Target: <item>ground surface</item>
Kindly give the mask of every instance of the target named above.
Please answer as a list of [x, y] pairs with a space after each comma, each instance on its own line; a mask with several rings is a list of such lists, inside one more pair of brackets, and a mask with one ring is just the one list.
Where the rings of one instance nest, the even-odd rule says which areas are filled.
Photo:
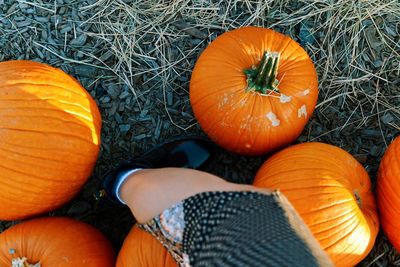
[[[399, 41], [400, 23], [400, 2], [396, 0], [334, 1], [310, 0], [295, 1], [247, 0], [242, 1], [180, 0], [173, 1], [139, 0], [70, 0], [32, 1], [0, 0], [0, 60], [29, 59], [47, 63], [60, 68], [78, 78], [97, 101], [103, 117], [102, 151], [93, 175], [80, 194], [70, 203], [52, 214], [71, 216], [94, 225], [106, 234], [118, 248], [134, 220], [127, 209], [106, 206], [92, 198], [99, 186], [104, 172], [122, 160], [141, 153], [156, 144], [182, 135], [203, 134], [193, 116], [188, 98], [188, 85], [192, 68], [196, 59], [209, 42], [224, 31], [247, 25], [270, 27], [290, 36], [302, 44], [316, 63], [320, 84], [320, 94], [317, 108], [299, 141], [322, 141], [339, 146], [353, 154], [365, 167], [374, 182], [379, 161], [386, 147], [400, 131], [400, 45]], [[264, 159], [238, 156], [221, 149], [209, 170], [238, 183], [251, 183], [254, 174]], [[400, 257], [381, 233], [373, 250], [359, 266], [400, 266]], [[0, 230], [9, 227], [13, 222], [0, 222]]]

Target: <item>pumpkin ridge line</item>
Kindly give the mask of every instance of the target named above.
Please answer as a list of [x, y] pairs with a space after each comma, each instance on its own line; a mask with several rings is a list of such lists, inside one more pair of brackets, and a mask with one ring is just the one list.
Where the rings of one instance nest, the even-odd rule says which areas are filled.
[[[35, 115], [29, 116], [31, 115], [26, 116], [26, 115], [19, 116], [21, 115], [11, 115], [13, 114], [7, 115], [3, 115], [0, 111], [0, 115], [1, 117], [18, 118], [42, 118], [55, 120], [66, 124], [72, 124], [80, 126], [85, 128], [89, 128], [91, 126], [89, 125], [84, 124], [81, 122], [82, 123], [75, 122], [77, 121], [76, 117], [74, 120], [65, 120], [55, 116], [53, 117], [54, 116]], [[87, 121], [86, 119], [86, 122], [93, 123], [93, 127], [94, 125], [94, 121]], [[1, 107], [0, 109], [1, 111]]]
[[[88, 122], [92, 122], [94, 125], [94, 120], [91, 120], [92, 117], [82, 116], [82, 114], [76, 113], [71, 113], [67, 111], [63, 111], [58, 108], [50, 108], [32, 107], [11, 107], [13, 108], [1, 107], [0, 105], [0, 110], [16, 110], [14, 109], [22, 110], [26, 110], [24, 109], [31, 110], [47, 110], [54, 111], [62, 113], [64, 113], [70, 116], [73, 115], [84, 120]], [[0, 101], [2, 100], [1, 98]], [[51, 116], [50, 118], [52, 118]]]
[[[377, 205], [381, 207], [382, 210], [382, 206], [383, 208], [385, 204], [391, 204], [391, 205], [400, 203], [400, 201], [399, 197], [398, 199], [397, 196], [397, 194], [390, 194], [390, 196], [387, 195], [389, 194], [383, 193], [382, 189], [383, 190], [390, 190], [385, 187], [384, 189], [380, 188], [377, 188], [377, 191], [380, 199]], [[392, 214], [396, 212], [391, 210], [390, 212], [388, 211], [387, 210], [385, 215], [379, 215], [382, 217], [388, 217], [388, 213]], [[396, 197], [399, 201], [395, 201], [391, 200]], [[400, 228], [399, 226], [398, 228]]]
[[[295, 52], [297, 52], [296, 54], [298, 54], [298, 52], [296, 50], [301, 46], [296, 42], [291, 41], [293, 40], [290, 38], [284, 38], [287, 37], [283, 35], [281, 39], [280, 37], [280, 44], [277, 46], [281, 47], [279, 49], [284, 56], [285, 61], [289, 61], [288, 58]], [[294, 43], [295, 46], [297, 46], [294, 52], [293, 50], [293, 49], [291, 49], [292, 53], [291, 55], [287, 50], [290, 44], [291, 44]], [[301, 47], [301, 52], [303, 52], [303, 50]], [[295, 61], [294, 59], [293, 61]]]
[[[319, 234], [321, 234], [325, 232], [329, 232], [331, 234], [326, 237], [318, 239], [320, 241], [324, 240], [329, 239], [343, 231], [343, 229], [346, 229], [346, 226], [345, 228], [341, 227], [347, 223], [348, 223], [351, 225], [355, 222], [348, 222], [351, 220], [356, 219], [357, 219], [358, 214], [354, 214], [353, 212], [352, 216], [343, 220], [339, 223], [334, 225], [334, 227], [336, 230], [337, 231], [332, 231], [332, 227], [330, 228], [326, 228], [322, 230], [315, 232], [312, 233], [316, 235]], [[309, 225], [310, 228], [316, 225]], [[330, 221], [328, 220], [328, 221], [322, 223], [327, 223]], [[335, 228], [339, 228], [340, 229], [337, 229]], [[317, 226], [319, 224], [318, 222]], [[347, 212], [346, 215], [348, 214]], [[342, 217], [344, 217], [343, 215]], [[353, 220], [355, 221], [357, 220]], [[340, 228], [338, 227], [340, 226]]]
[[[322, 201], [324, 202], [326, 198], [331, 198], [339, 195], [342, 197], [344, 197], [344, 195], [348, 198], [351, 198], [351, 196], [349, 196], [349, 194], [342, 194], [337, 191], [333, 191], [331, 192], [320, 192], [312, 194], [307, 194], [303, 196], [295, 197], [293, 196], [291, 197], [291, 201], [300, 201], [307, 200], [307, 198], [313, 198], [317, 200]], [[282, 191], [287, 191], [283, 189]], [[351, 200], [346, 200], [349, 201]], [[273, 186], [272, 188], [274, 188]], [[321, 198], [318, 198], [319, 197]]]
[[[246, 127], [245, 126], [244, 130], [240, 131], [238, 136], [235, 141], [236, 141], [234, 145], [231, 146], [235, 148], [235, 149], [238, 148], [240, 149], [240, 142], [242, 138], [243, 134], [244, 135], [249, 124], [249, 118], [245, 119], [245, 123]], [[232, 122], [233, 121], [237, 121], [236, 120], [237, 117], [243, 115], [239, 112], [237, 112], [233, 118]], [[254, 105], [255, 104], [251, 105], [250, 117], [252, 117], [254, 110]], [[244, 94], [246, 95], [242, 95], [243, 99], [246, 99], [246, 103], [249, 99], [248, 94]], [[255, 103], [255, 98], [250, 98], [250, 102], [252, 100], [254, 100]]]
[[[300, 59], [295, 60], [291, 60], [283, 59], [282, 57], [282, 63], [280, 67], [280, 70], [281, 68], [283, 72], [289, 73], [289, 75], [295, 75], [297, 74], [296, 69], [303, 70], [305, 66], [300, 66], [301, 62], [307, 63], [304, 65], [307, 65], [308, 67], [309, 63], [308, 58], [304, 57], [303, 59], [299, 60]], [[307, 74], [310, 76], [314, 76], [314, 74]]]
[[[3, 141], [1, 141], [1, 144], [5, 144], [11, 146], [16, 146], [27, 149], [31, 149], [53, 151], [60, 151], [60, 148], [50, 148], [40, 147], [24, 146], [20, 144], [15, 144]], [[82, 157], [83, 158], [87, 158], [87, 155], [82, 154], [78, 153], [74, 150], [72, 150], [74, 153], [75, 154]], [[71, 153], [71, 151], [68, 151], [64, 150], [63, 152], [67, 153]]]
[[[273, 175], [289, 172], [287, 173], [293, 173], [293, 171], [298, 172], [307, 171], [311, 171], [314, 173], [320, 173], [324, 171], [328, 173], [335, 173], [337, 178], [337, 174], [338, 172], [336, 167], [335, 169], [335, 163], [338, 161], [334, 160], [336, 161], [328, 162], [331, 164], [326, 167], [317, 167], [313, 168], [304, 166], [295, 166], [293, 165], [292, 169], [286, 170], [284, 171], [280, 170]], [[291, 157], [285, 154], [285, 159], [281, 159], [278, 157], [274, 157], [276, 156], [271, 157], [267, 162], [272, 162], [276, 165], [277, 164], [281, 165], [282, 164], [286, 164], [287, 161], [293, 158], [294, 159], [298, 158], [298, 154], [295, 154]], [[313, 156], [308, 157], [305, 155], [303, 156], [302, 156], [304, 161], [306, 160], [310, 160], [310, 163], [316, 163], [319, 161]], [[347, 172], [343, 169], [340, 172], [344, 174]], [[338, 181], [340, 180], [336, 178], [333, 180]], [[318, 175], [318, 179], [323, 178], [325, 177], [319, 177]], [[328, 179], [332, 180], [332, 177]], [[342, 176], [345, 177], [345, 175]], [[278, 155], [280, 154], [275, 154]]]
[[[325, 185], [319, 185], [303, 187], [295, 188], [285, 188], [284, 190], [279, 188], [278, 189], [285, 192], [289, 191], [304, 190], [304, 189], [307, 190], [314, 189], [322, 187], [332, 187], [348, 189], [342, 185], [340, 186], [336, 184], [327, 184]], [[273, 188], [277, 188], [277, 186], [273, 184], [270, 184], [270, 187]], [[289, 184], [291, 183], [287, 183], [285, 184]]]
[[[307, 214], [319, 212], [325, 210], [346, 204], [351, 203], [353, 203], [354, 199], [348, 199], [339, 202], [331, 203], [331, 205], [327, 205], [320, 207], [318, 207], [318, 209], [311, 210], [308, 212], [302, 214]], [[283, 189], [282, 192], [284, 192]]]
[[[41, 159], [47, 161], [51, 161], [63, 163], [68, 162], [66, 163], [77, 165], [81, 165], [85, 166], [86, 164], [79, 162], [72, 162], [64, 160], [58, 160], [53, 158], [49, 158], [37, 156], [27, 154], [7, 149], [3, 148], [5, 147], [0, 146], [0, 150], [18, 155], [29, 158], [37, 159]], [[27, 161], [23, 160], [19, 160], [22, 162], [20, 163], [24, 163]], [[12, 160], [19, 161], [15, 159], [14, 159]], [[7, 157], [10, 159], [12, 158]]]
[[[354, 216], [355, 217], [354, 211], [356, 211], [356, 208], [352, 208], [354, 209], [349, 210], [344, 213], [340, 214], [339, 216], [333, 217], [328, 217], [328, 219], [323, 221], [318, 221], [318, 222], [313, 224], [309, 224], [310, 229], [312, 227], [318, 226], [319, 224], [323, 224], [331, 221], [341, 219], [339, 218], [345, 217], [345, 216], [353, 213], [353, 214], [350, 218], [351, 220]], [[346, 218], [345, 222], [347, 220]], [[340, 225], [342, 223], [341, 221]], [[319, 233], [318, 231], [317, 233]]]
[[[257, 130], [255, 134], [254, 135], [253, 141], [254, 140], [258, 140], [261, 133], [263, 132], [262, 127], [257, 127]], [[270, 105], [270, 109], [272, 110], [273, 108], [271, 104], [271, 102], [269, 98], [268, 97], [268, 102]], [[269, 143], [271, 142], [267, 142], [270, 140], [267, 141], [266, 139], [264, 145], [265, 143]], [[254, 98], [257, 99], [254, 101], [258, 100], [260, 101], [258, 98]], [[270, 127], [267, 128], [269, 129], [265, 131], [269, 131]], [[261, 102], [262, 101], [264, 100], [261, 100]], [[280, 123], [279, 125], [281, 125]]]
[[[215, 129], [221, 126], [217, 123], [220, 119], [220, 117], [218, 116], [213, 116], [212, 121], [213, 123], [209, 125], [213, 125], [208, 129], [210, 133], [210, 135], [214, 135], [212, 134]], [[208, 113], [208, 109], [209, 110], [213, 108], [213, 106], [211, 103], [210, 105], [207, 109], [206, 107], [206, 113]], [[226, 117], [227, 112], [225, 112], [222, 117]]]
[[[201, 102], [210, 97], [215, 95], [216, 96], [221, 95], [221, 90], [215, 90], [206, 94], [202, 94], [202, 96], [196, 98], [196, 102], [193, 102], [194, 105], [196, 105], [196, 103]], [[229, 95], [231, 95], [235, 96], [239, 94], [244, 90], [245, 90], [245, 86], [242, 88], [232, 89], [229, 93]], [[219, 87], [218, 89], [232, 88], [229, 86], [225, 86], [227, 87]]]
[[[49, 84], [35, 83], [31, 83], [17, 82], [15, 83], [3, 85], [0, 85], [0, 89], [2, 88], [6, 88], [12, 86], [17, 86], [21, 85], [22, 86], [26, 85], [30, 86], [47, 87], [54, 87], [58, 89], [62, 89], [59, 91], [64, 91], [75, 94], [76, 95], [85, 98], [83, 99], [88, 99], [87, 94], [81, 94], [75, 91], [69, 90], [67, 88], [54, 84]], [[81, 86], [75, 82], [74, 81], [74, 86]], [[22, 92], [28, 95], [31, 94], [29, 91], [27, 92]]]
[[46, 135], [51, 134], [64, 136], [73, 137], [77, 139], [81, 140], [87, 143], [95, 145], [95, 143], [86, 139], [82, 138], [82, 137], [70, 134], [61, 133], [57, 132], [47, 131], [45, 132], [36, 130], [28, 129], [21, 129], [6, 127], [0, 127], [0, 132], [3, 130], [17, 131], [20, 132], [29, 132], [41, 134]]
[[[43, 194], [45, 192], [39, 192], [31, 190], [24, 188], [24, 193], [29, 194], [30, 199], [31, 198], [36, 196], [40, 196], [40, 199], [41, 201], [37, 203], [32, 202], [26, 203], [28, 202], [20, 203], [19, 202], [19, 206], [24, 206], [28, 208], [33, 206], [32, 205], [39, 207], [43, 206], [42, 200], [43, 201], [44, 201]], [[15, 201], [19, 201], [21, 200], [20, 197], [16, 196], [14, 195], [16, 194], [7, 194], [7, 198], [5, 200], [12, 202], [15, 200]], [[0, 182], [0, 184], [8, 186], [10, 185], [15, 186], [15, 184], [5, 183], [4, 182], [4, 178], [3, 181]], [[21, 192], [17, 190], [13, 190], [15, 191], [9, 191], [12, 192]], [[54, 197], [48, 200], [54, 201]], [[43, 187], [36, 187], [37, 189], [41, 189]], [[4, 198], [4, 196], [0, 196], [0, 200], [2, 198]], [[32, 190], [35, 187], [31, 187]], [[52, 204], [53, 205], [54, 205], [53, 201]]]
[[[24, 202], [25, 203], [19, 203], [19, 206], [24, 208], [26, 210], [33, 207], [41, 209], [43, 206], [43, 201], [51, 202], [51, 204], [46, 206], [56, 207], [60, 207], [60, 204], [62, 204], [64, 200], [62, 200], [65, 199], [72, 199], [75, 194], [79, 191], [79, 187], [77, 191], [76, 189], [78, 188], [74, 188], [75, 191], [70, 191], [72, 192], [67, 195], [63, 195], [62, 197], [63, 199], [58, 199], [57, 198], [57, 202], [56, 202], [54, 197], [45, 199], [44, 197], [43, 199], [43, 192], [34, 194], [31, 194], [34, 192], [30, 191], [24, 190], [24, 192], [30, 193], [30, 199], [34, 199], [36, 200], [40, 199], [40, 201], [32, 201], [28, 203]], [[7, 199], [3, 199], [9, 202], [20, 201], [21, 199], [16, 196], [12, 194], [8, 194], [10, 195], [7, 195]], [[1, 200], [3, 197], [0, 197]]]
[[[30, 212], [32, 208], [32, 206], [39, 209], [43, 207], [43, 201], [46, 201], [51, 202], [51, 205], [46, 205], [48, 206], [60, 208], [58, 207], [62, 206], [63, 200], [61, 199], [58, 199], [59, 202], [55, 202], [55, 199], [53, 198], [44, 199], [42, 192], [41, 194], [37, 193], [39, 194], [31, 194], [31, 196], [34, 196], [36, 200], [40, 198], [40, 201], [32, 201], [28, 203], [19, 203], [19, 206], [24, 208], [25, 210], [29, 209]], [[74, 191], [67, 195], [63, 195], [63, 199], [72, 199], [79, 190], [76, 190], [76, 192]], [[7, 195], [7, 201], [12, 202], [16, 201], [20, 201], [20, 198], [16, 197], [12, 195]], [[31, 191], [27, 191], [25, 190], [24, 192], [32, 193]], [[27, 217], [31, 217], [32, 214]]]
[[[339, 178], [328, 176], [330, 174], [333, 173], [333, 169], [317, 168], [301, 168], [297, 167], [292, 169], [281, 171], [274, 173], [268, 173], [266, 176], [265, 174], [263, 179], [268, 180], [279, 179], [280, 176], [287, 174], [291, 174], [293, 175], [289, 176], [290, 179], [285, 180], [286, 182], [285, 183], [302, 181], [317, 180], [325, 180], [335, 182], [338, 184], [342, 185], [343, 187], [348, 188], [345, 184], [345, 178], [341, 178], [346, 176], [339, 177]], [[327, 174], [328, 177], [321, 176], [317, 174], [314, 172], [321, 173], [324, 171], [329, 171], [328, 175]], [[301, 174], [302, 174], [305, 173], [310, 176], [307, 178], [300, 178], [302, 177], [297, 178], [296, 175]], [[274, 164], [278, 166], [280, 166], [274, 163], [268, 163], [270, 164]], [[309, 174], [308, 171], [312, 171]], [[272, 171], [267, 170], [270, 172]], [[276, 178], [274, 177], [279, 176]]]
[[[34, 109], [53, 110], [59, 110], [61, 109], [57, 107], [52, 104], [47, 102], [48, 100], [53, 101], [53, 100], [61, 104], [67, 105], [75, 107], [78, 107], [82, 109], [89, 114], [92, 114], [92, 111], [90, 109], [86, 108], [83, 106], [76, 103], [73, 103], [65, 101], [58, 100], [54, 98], [29, 98], [17, 99], [13, 99], [1, 98], [1, 94], [0, 96], [0, 101], [6, 102], [7, 101], [13, 101], [25, 103], [28, 101], [30, 102], [34, 102], [38, 101], [40, 102], [45, 101], [49, 105], [56, 107], [57, 108], [53, 108], [27, 107], [15, 107], [18, 108]], [[1, 108], [4, 109], [11, 109], [9, 108]], [[65, 111], [63, 111], [67, 113], [69, 112]]]
[[[290, 116], [286, 116], [289, 115], [285, 112], [282, 112], [282, 109], [278, 109], [279, 113], [279, 117], [286, 123], [281, 125], [288, 125], [289, 123], [289, 129], [297, 129], [296, 128], [295, 122]], [[295, 97], [292, 97], [291, 101], [288, 103], [286, 103], [290, 106], [285, 108], [288, 110], [291, 110], [292, 115], [297, 109], [297, 107], [295, 103], [298, 101]], [[295, 140], [298, 135], [298, 133], [294, 130], [290, 133], [289, 131], [282, 133], [288, 136], [289, 135], [291, 140]]]
[[[360, 220], [358, 220], [357, 224], [349, 231], [340, 238], [337, 240], [332, 244], [331, 244], [324, 248], [324, 250], [327, 250], [333, 246], [337, 245], [335, 244], [341, 241], [353, 233], [355, 229], [359, 226], [360, 222]], [[347, 245], [346, 249], [348, 247]], [[358, 245], [357, 247], [359, 247]]]
[[[309, 55], [305, 51], [297, 42], [293, 42], [291, 39], [287, 40], [286, 46], [285, 48], [280, 51], [282, 51], [281, 54], [282, 54], [286, 57], [283, 58], [285, 62], [294, 62], [306, 60], [310, 59]], [[291, 49], [290, 53], [289, 51], [288, 53], [286, 50], [292, 42], [293, 43], [295, 44], [295, 49]], [[299, 60], [300, 57], [303, 60]], [[292, 56], [295, 55], [294, 57]], [[302, 57], [299, 56], [301, 55]]]
[[[58, 180], [53, 178], [55, 177], [43, 177], [36, 175], [24, 172], [20, 170], [16, 170], [5, 166], [0, 163], [0, 168], [7, 169], [5, 170], [9, 170], [12, 172], [18, 173], [23, 175], [35, 178], [41, 180], [50, 181], [60, 183], [65, 183], [65, 181], [63, 180]], [[9, 180], [15, 182], [17, 182], [16, 181], [12, 179], [0, 179], [0, 184], [6, 182], [4, 181]], [[80, 183], [81, 181], [72, 180], [72, 179], [68, 181], [69, 185], [79, 182]], [[31, 185], [33, 184], [32, 182]], [[40, 188], [42, 187], [37, 187]], [[25, 188], [24, 190], [26, 190]], [[1, 175], [0, 177], [1, 178]]]
[[[202, 103], [204, 100], [205, 99], [209, 98], [211, 96], [219, 96], [220, 94], [220, 92], [216, 91], [209, 93], [208, 94], [201, 97], [198, 97], [195, 102], [192, 99], [192, 103], [191, 105], [196, 107], [197, 103]], [[218, 106], [219, 105], [210, 104], [210, 107]]]

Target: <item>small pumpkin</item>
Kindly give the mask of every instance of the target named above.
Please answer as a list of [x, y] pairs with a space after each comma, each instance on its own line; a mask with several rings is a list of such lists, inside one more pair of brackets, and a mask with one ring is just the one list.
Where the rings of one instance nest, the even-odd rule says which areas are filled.
[[176, 267], [178, 266], [176, 262], [173, 257], [169, 254], [166, 248], [154, 237], [150, 234], [139, 228], [135, 226], [131, 230], [125, 240], [117, 258], [116, 267]]
[[113, 267], [115, 263], [115, 255], [110, 243], [98, 230], [91, 226], [86, 224], [69, 218], [59, 217], [44, 217], [23, 222], [12, 227], [0, 234], [0, 266], [10, 266], [14, 267], [25, 266], [37, 266], [48, 267], [52, 266], [63, 267], [75, 267], [79, 266], [92, 267]]
[[318, 84], [316, 71], [312, 61], [299, 44], [289, 37], [269, 29], [257, 27], [243, 27], [220, 35], [203, 51], [194, 67], [190, 82], [190, 100], [194, 114], [202, 128], [212, 140], [227, 150], [247, 155], [259, 155], [277, 149], [294, 141], [300, 135], [313, 112], [318, 98]]
[[389, 146], [384, 155], [381, 161], [378, 173], [378, 177], [376, 185], [377, 189], [378, 206], [380, 213], [380, 219], [383, 230], [391, 243], [400, 252], [400, 137], [397, 137]]
[[100, 114], [95, 102], [77, 80], [60, 70], [41, 63], [23, 61], [9, 61], [0, 63], [0, 158], [0, 220], [16, 220], [56, 209], [74, 197], [90, 176], [99, 153], [101, 120]]
[[364, 258], [369, 253], [373, 246], [379, 229], [379, 225], [374, 196], [371, 190], [371, 184], [369, 176], [360, 163], [347, 152], [335, 146], [316, 142], [295, 145], [285, 149], [274, 155], [265, 162], [257, 173], [254, 182], [254, 186], [280, 190], [288, 199], [300, 215], [322, 247], [330, 257], [336, 266], [354, 266]]

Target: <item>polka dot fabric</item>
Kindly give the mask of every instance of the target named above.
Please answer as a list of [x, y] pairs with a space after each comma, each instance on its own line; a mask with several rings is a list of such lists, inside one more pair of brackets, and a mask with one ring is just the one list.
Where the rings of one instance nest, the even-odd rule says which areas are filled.
[[[328, 258], [318, 245], [307, 228], [289, 204], [282, 204], [282, 195], [278, 193], [273, 193], [269, 195], [255, 192], [206, 192], [189, 197], [170, 209], [177, 211], [176, 206], [183, 207], [183, 222], [176, 225], [184, 225], [183, 236], [179, 243], [172, 246], [176, 259], [180, 266], [203, 267], [229, 267], [294, 266], [332, 266]], [[163, 245], [171, 251], [171, 243]], [[176, 213], [182, 218], [181, 213]], [[285, 205], [289, 205], [287, 209]]]
[[256, 267], [263, 266], [316, 266], [320, 265], [308, 246], [297, 234], [291, 226], [278, 198], [273, 194], [269, 195], [252, 192], [210, 192], [195, 196], [184, 201], [184, 210], [186, 226], [184, 231], [183, 250], [189, 257], [191, 266], [196, 267], [204, 266], [233, 267], [252, 266]]

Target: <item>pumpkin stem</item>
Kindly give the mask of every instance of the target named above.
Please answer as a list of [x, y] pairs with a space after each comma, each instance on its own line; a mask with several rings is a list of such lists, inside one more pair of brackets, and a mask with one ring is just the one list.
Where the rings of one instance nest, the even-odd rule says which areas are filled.
[[360, 208], [362, 207], [362, 204], [361, 197], [358, 191], [356, 190], [355, 189], [354, 194], [355, 198], [357, 203]]
[[268, 90], [270, 91], [279, 92], [277, 86], [279, 82], [276, 78], [278, 71], [278, 67], [280, 55], [278, 52], [265, 52], [261, 61], [257, 67], [253, 67], [250, 69], [243, 70], [247, 77], [248, 90], [253, 90], [265, 94]]
[[40, 267], [41, 265], [40, 263], [32, 264], [31, 264], [28, 262], [26, 257], [21, 257], [23, 258], [18, 257], [20, 258], [16, 258], [12, 259], [12, 267]]

